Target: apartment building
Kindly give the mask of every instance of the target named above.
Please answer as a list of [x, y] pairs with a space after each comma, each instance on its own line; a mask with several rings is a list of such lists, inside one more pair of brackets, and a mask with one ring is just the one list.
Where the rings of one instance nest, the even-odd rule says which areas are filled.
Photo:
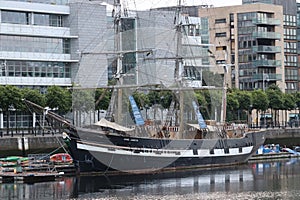
[[282, 6], [265, 4], [245, 4], [245, 5], [222, 7], [199, 9], [199, 16], [207, 16], [209, 20], [210, 43], [215, 45], [209, 49], [215, 56], [215, 61], [217, 65], [225, 65], [230, 66], [228, 78], [231, 87], [243, 90], [265, 89], [272, 84], [276, 84], [284, 91], [286, 88], [284, 70], [284, 33], [283, 20], [284, 18]]
[[288, 94], [299, 90], [299, 83], [298, 78], [299, 74], [298, 63], [297, 54], [298, 56], [297, 49], [297, 11], [297, 5], [296, 0], [243, 0], [243, 4], [258, 4], [262, 3], [267, 4], [279, 5], [283, 7], [283, 23], [284, 33], [283, 37], [284, 41], [284, 70], [285, 86], [285, 90]]
[[[199, 16], [208, 16], [210, 24], [210, 42], [216, 45], [211, 50], [216, 56], [216, 64], [225, 63], [231, 66], [231, 72], [229, 79], [231, 76], [231, 86], [242, 90], [265, 89], [271, 84], [276, 84], [284, 91], [288, 93], [299, 91], [299, 83], [298, 79], [299, 73], [298, 65], [297, 40], [297, 5], [295, 0], [243, 0], [243, 5], [239, 6], [231, 6], [216, 8], [211, 8], [199, 9]], [[226, 56], [226, 61], [222, 60]]]

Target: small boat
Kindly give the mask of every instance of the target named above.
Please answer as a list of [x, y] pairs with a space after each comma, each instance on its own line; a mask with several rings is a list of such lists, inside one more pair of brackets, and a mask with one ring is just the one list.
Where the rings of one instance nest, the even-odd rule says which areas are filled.
[[63, 164], [72, 163], [73, 161], [72, 156], [71, 158], [70, 154], [64, 153], [59, 153], [55, 154], [51, 156], [50, 157], [50, 162], [52, 162], [56, 164]]

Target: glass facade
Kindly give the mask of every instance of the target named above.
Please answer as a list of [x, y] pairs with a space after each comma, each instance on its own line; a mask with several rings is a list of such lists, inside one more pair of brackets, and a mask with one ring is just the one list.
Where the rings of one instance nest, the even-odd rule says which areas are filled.
[[1, 10], [1, 23], [21, 24], [26, 25], [31, 25], [48, 26], [59, 27], [63, 27], [63, 15], [50, 14], [40, 13], [27, 12], [17, 11], [13, 11]]
[[25, 52], [47, 53], [54, 54], [69, 54], [70, 52], [70, 43], [69, 39], [57, 38], [35, 37], [22, 36], [0, 35], [0, 51], [4, 51]]
[[[5, 54], [5, 59], [0, 59], [0, 77], [9, 77], [20, 78], [26, 77], [26, 86], [17, 86], [20, 87], [28, 87], [33, 89], [37, 89], [42, 93], [46, 93], [48, 85], [54, 85], [57, 83], [61, 83], [62, 79], [69, 79], [71, 83], [71, 63], [67, 60], [55, 59], [58, 57], [71, 57], [71, 41], [63, 35], [54, 37], [46, 35], [38, 35], [42, 27], [53, 27], [54, 34], [59, 35], [61, 31], [61, 27], [69, 27], [64, 22], [69, 17], [65, 13], [61, 14], [52, 14], [60, 11], [55, 11], [56, 7], [51, 8], [54, 12], [50, 11], [47, 13], [41, 13], [29, 10], [30, 6], [27, 6], [26, 9], [18, 8], [11, 10], [7, 8], [0, 8], [0, 24], [5, 25], [2, 31], [9, 31], [9, 34], [0, 34], [0, 53]], [[3, 127], [16, 128], [32, 127], [32, 114], [25, 112], [11, 110], [8, 119], [6, 113], [3, 114], [3, 119], [2, 123]], [[13, 0], [15, 1], [33, 3], [39, 3], [55, 5], [67, 5], [69, 0]], [[36, 80], [43, 80], [43, 78], [53, 78], [50, 82], [38, 84]], [[26, 56], [26, 60], [21, 58]], [[20, 80], [18, 79], [8, 79], [11, 80]], [[25, 32], [22, 32], [23, 27]], [[6, 82], [0, 84], [7, 84]], [[38, 55], [41, 55], [40, 59]], [[40, 77], [40, 79], [35, 78]]]
[[[27, 127], [31, 127], [33, 122], [32, 119], [32, 115], [28, 113], [22, 112], [20, 112], [10, 111], [9, 118], [9, 128], [18, 128]], [[3, 127], [7, 128], [7, 115], [3, 115], [3, 121], [4, 119]]]
[[0, 60], [0, 64], [1, 63], [6, 66], [1, 68], [1, 71], [0, 76], [19, 77], [44, 77], [63, 78], [71, 78], [71, 68], [69, 63], [57, 62], [43, 62], [21, 61], [10, 61]]
[[245, 4], [262, 3], [269, 4], [273, 4], [274, 0], [243, 0], [242, 3]]
[[69, 0], [5, 0], [8, 1], [15, 1], [24, 2], [37, 3], [50, 4], [63, 5], [67, 5], [69, 2]]
[[[199, 24], [196, 23], [192, 24], [183, 24], [182, 29], [183, 27], [183, 33], [184, 37], [188, 36], [198, 38], [196, 39], [201, 39], [201, 44], [209, 44], [208, 18], [200, 18]], [[197, 52], [198, 56], [202, 56], [201, 61], [202, 66], [208, 65], [209, 65], [208, 46], [195, 46], [187, 45], [182, 47], [183, 51], [182, 50], [183, 54], [184, 55], [189, 57], [191, 53], [192, 54], [196, 52]], [[193, 81], [198, 81], [202, 84], [202, 76], [201, 74], [205, 69], [201, 66], [193, 65], [185, 63], [184, 68], [184, 75], [183, 75], [186, 80]], [[226, 19], [222, 19], [220, 23], [225, 23]]]

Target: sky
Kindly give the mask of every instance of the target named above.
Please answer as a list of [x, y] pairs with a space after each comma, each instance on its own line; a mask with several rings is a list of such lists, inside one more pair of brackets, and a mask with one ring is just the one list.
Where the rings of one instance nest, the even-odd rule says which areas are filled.
[[[178, 4], [178, 0], [126, 0], [126, 3], [129, 8], [135, 10], [143, 10], [151, 8], [160, 7], [170, 6], [174, 6]], [[242, 4], [242, 0], [181, 0], [181, 4], [184, 5], [208, 5], [208, 6], [212, 5], [215, 7], [225, 6], [236, 5], [240, 5]]]
[[[178, 4], [178, 0], [120, 0], [127, 3], [127, 9], [128, 7], [132, 10], [145, 10], [151, 8], [159, 7], [174, 6]], [[240, 5], [242, 4], [242, 0], [181, 0], [182, 5], [186, 5], [190, 6], [191, 5], [209, 5], [207, 6], [213, 5], [213, 7], [229, 6], [234, 5]], [[297, 2], [300, 2], [300, 0], [297, 0]]]

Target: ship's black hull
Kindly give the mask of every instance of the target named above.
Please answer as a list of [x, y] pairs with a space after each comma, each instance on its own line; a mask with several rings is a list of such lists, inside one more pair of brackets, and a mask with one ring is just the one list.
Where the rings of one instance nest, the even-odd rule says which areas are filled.
[[77, 137], [70, 138], [69, 144], [69, 149], [79, 173], [93, 172], [106, 173], [117, 173], [121, 172], [130, 173], [147, 173], [156, 171], [160, 171], [191, 168], [208, 167], [206, 168], [222, 166], [239, 164], [247, 162], [249, 157], [253, 154], [264, 141], [259, 133], [248, 133], [244, 138], [226, 139], [205, 139], [183, 140], [157, 139], [142, 138], [114, 135], [107, 135], [86, 129], [79, 129]]

